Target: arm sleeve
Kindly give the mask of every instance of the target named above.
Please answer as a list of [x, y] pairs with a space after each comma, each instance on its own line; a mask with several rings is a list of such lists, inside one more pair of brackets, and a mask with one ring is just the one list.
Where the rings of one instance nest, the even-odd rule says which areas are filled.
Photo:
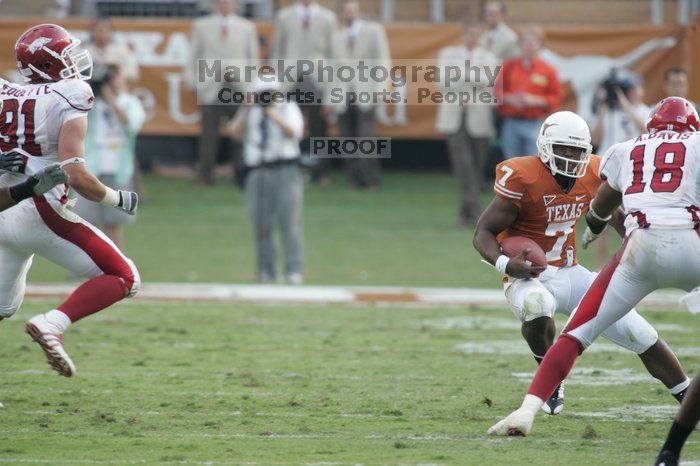
[[250, 34], [248, 54], [248, 59], [253, 60], [259, 60], [259, 38], [257, 30], [255, 24], [251, 22], [250, 25]]
[[289, 102], [287, 109], [287, 116], [290, 126], [292, 126], [294, 134], [294, 138], [299, 142], [303, 138], [304, 128], [304, 122], [303, 115], [298, 105], [294, 102]]
[[514, 205], [520, 210], [521, 206], [526, 194], [525, 184], [522, 178], [522, 172], [513, 161], [503, 161], [496, 168], [494, 188], [494, 192], [497, 196]]
[[87, 116], [87, 113], [92, 109], [94, 102], [94, 96], [91, 87], [87, 82], [80, 80], [65, 80], [59, 82], [52, 86], [52, 90], [55, 95], [60, 107], [58, 115], [59, 119], [59, 127], [73, 119]]
[[617, 144], [609, 148], [603, 157], [600, 166], [599, 175], [602, 180], [606, 180], [610, 186], [618, 192], [622, 192], [620, 185], [621, 157], [620, 158], [621, 149], [621, 144]]
[[125, 110], [128, 121], [126, 127], [128, 134], [132, 135], [138, 133], [146, 119], [146, 113], [139, 99], [135, 96], [129, 95]]

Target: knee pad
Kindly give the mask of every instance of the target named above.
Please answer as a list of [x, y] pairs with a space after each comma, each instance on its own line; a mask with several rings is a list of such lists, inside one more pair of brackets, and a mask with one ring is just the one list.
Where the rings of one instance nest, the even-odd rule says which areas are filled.
[[522, 308], [522, 321], [527, 322], [543, 317], [553, 317], [556, 310], [556, 303], [554, 298], [550, 292], [544, 289], [539, 289], [537, 290], [533, 290], [526, 295], [523, 301]]
[[138, 270], [134, 265], [133, 270], [133, 282], [129, 292], [127, 295], [127, 298], [130, 298], [134, 296], [140, 291], [141, 285], [141, 280], [140, 275]]

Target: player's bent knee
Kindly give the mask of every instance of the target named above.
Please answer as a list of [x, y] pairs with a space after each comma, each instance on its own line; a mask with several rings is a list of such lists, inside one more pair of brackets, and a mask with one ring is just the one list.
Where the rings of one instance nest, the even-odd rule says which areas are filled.
[[128, 290], [128, 291], [125, 297], [130, 298], [136, 295], [140, 291], [141, 285], [141, 281], [140, 274], [134, 263], [129, 259], [126, 261], [129, 265], [129, 272], [125, 274], [126, 276], [122, 277]]
[[529, 322], [542, 317], [553, 317], [556, 309], [556, 303], [554, 298], [551, 293], [546, 290], [542, 289], [540, 290], [534, 290], [527, 294], [523, 301], [522, 310], [522, 318], [523, 322]]

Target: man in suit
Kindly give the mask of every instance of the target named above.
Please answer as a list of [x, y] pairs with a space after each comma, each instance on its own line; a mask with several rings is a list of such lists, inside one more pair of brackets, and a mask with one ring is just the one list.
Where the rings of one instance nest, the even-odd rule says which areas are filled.
[[[236, 105], [219, 103], [219, 92], [225, 84], [216, 82], [212, 79], [202, 83], [197, 82], [198, 59], [248, 60], [252, 62], [259, 58], [259, 41], [256, 29], [253, 23], [235, 14], [238, 0], [216, 0], [217, 13], [194, 20], [191, 36], [192, 43], [187, 80], [191, 89], [196, 89], [198, 96], [198, 103], [201, 116], [201, 131], [199, 141], [199, 183], [206, 186], [214, 183], [213, 170], [218, 156], [220, 123], [223, 117], [232, 118], [237, 109]], [[240, 160], [240, 150], [234, 150], [234, 167]], [[245, 90], [238, 88], [234, 90], [240, 91]], [[224, 69], [227, 63], [222, 63]]]
[[[443, 102], [439, 107], [436, 123], [436, 130], [445, 135], [454, 172], [457, 178], [460, 192], [459, 224], [463, 226], [473, 226], [481, 213], [479, 198], [483, 182], [484, 165], [487, 159], [490, 140], [495, 136], [493, 117], [493, 106], [478, 102], [464, 105]], [[439, 56], [440, 69], [460, 65], [466, 74], [465, 63], [468, 59], [472, 65], [485, 66], [496, 61], [496, 57], [488, 51], [479, 46], [482, 30], [478, 24], [470, 23], [465, 25], [462, 45], [446, 47], [441, 50]], [[462, 80], [457, 87], [452, 86], [444, 91], [453, 92], [471, 92], [476, 89], [476, 96], [488, 88], [488, 82], [482, 81], [466, 82]]]
[[[343, 27], [334, 34], [332, 45], [332, 57], [336, 66], [347, 66], [357, 69], [361, 59], [369, 66], [380, 65], [386, 69], [391, 68], [391, 58], [386, 31], [381, 24], [360, 19], [360, 6], [357, 0], [349, 0], [344, 3], [342, 14]], [[349, 97], [344, 105], [331, 107], [339, 114], [338, 122], [341, 137], [373, 137], [375, 133], [375, 116], [376, 104], [383, 103], [356, 99], [356, 95], [378, 95], [385, 89], [389, 90], [387, 84], [370, 79], [365, 82], [339, 82], [336, 87], [341, 88], [345, 96]], [[345, 159], [345, 166], [349, 183], [355, 187], [365, 189], [378, 189], [380, 185], [380, 160], [376, 158]]]
[[516, 57], [519, 53], [518, 40], [518, 35], [506, 24], [505, 19], [507, 11], [505, 4], [500, 1], [489, 1], [484, 5], [483, 12], [483, 19], [487, 26], [487, 30], [482, 36], [480, 42], [480, 46], [489, 51], [498, 58], [504, 60]]
[[[289, 66], [294, 65], [296, 60], [317, 60], [328, 59], [331, 54], [331, 45], [336, 24], [336, 14], [312, 0], [299, 0], [294, 4], [280, 10], [277, 14], [275, 20], [275, 33], [270, 54], [271, 60], [291, 60], [284, 65]], [[321, 105], [315, 103], [302, 107], [308, 118], [310, 137], [326, 137], [328, 124]], [[315, 100], [324, 96], [324, 83], [320, 83], [313, 79], [307, 77], [303, 80], [299, 79], [297, 88], [300, 93], [312, 92]], [[327, 184], [329, 180], [327, 173], [328, 168], [327, 164], [322, 161], [314, 179], [321, 184]]]

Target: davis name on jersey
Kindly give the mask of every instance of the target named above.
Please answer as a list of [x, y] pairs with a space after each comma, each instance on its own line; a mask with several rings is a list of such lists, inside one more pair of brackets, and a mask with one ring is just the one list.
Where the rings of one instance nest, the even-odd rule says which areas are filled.
[[622, 193], [623, 208], [627, 216], [625, 222], [626, 231], [628, 235], [636, 228], [692, 228], [700, 222], [700, 166], [698, 160], [700, 156], [700, 133], [694, 132], [679, 133], [670, 131], [660, 131], [653, 134], [646, 134], [611, 147], [604, 156], [601, 168], [601, 176], [605, 178], [612, 188]]
[[[70, 79], [47, 83], [19, 84], [0, 79], [0, 151], [19, 150], [26, 158], [26, 175], [4, 173], [0, 178], [0, 186], [6, 186], [37, 172], [47, 166], [58, 161], [58, 139], [62, 125], [73, 119], [86, 116], [94, 102], [94, 96], [88, 83], [78, 79]], [[70, 197], [66, 186], [60, 186], [45, 194], [47, 198], [66, 203]]]
[[506, 160], [497, 166], [494, 190], [497, 196], [515, 205], [520, 210], [516, 221], [498, 236], [498, 242], [509, 236], [525, 236], [535, 241], [545, 252], [549, 264], [558, 267], [577, 264], [575, 230], [578, 220], [586, 213], [590, 203], [602, 182], [597, 173], [601, 158], [592, 154], [585, 176], [577, 179], [573, 187], [568, 193], [564, 193], [549, 168], [536, 156], [519, 157]]

